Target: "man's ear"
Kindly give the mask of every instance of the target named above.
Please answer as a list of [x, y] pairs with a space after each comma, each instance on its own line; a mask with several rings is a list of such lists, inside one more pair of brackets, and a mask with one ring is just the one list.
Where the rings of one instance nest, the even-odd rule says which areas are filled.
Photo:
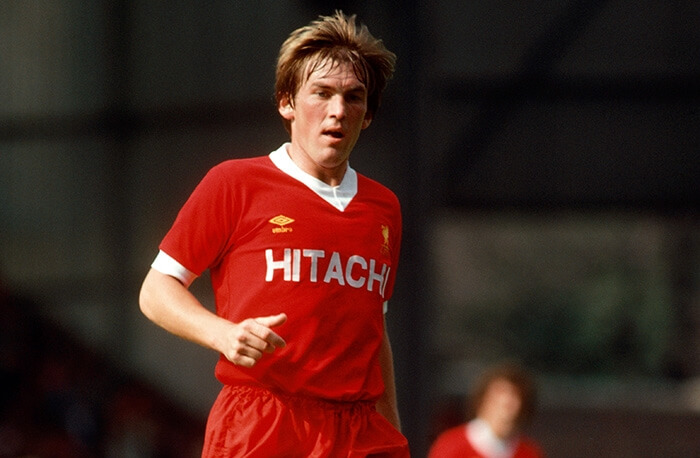
[[362, 124], [362, 129], [366, 129], [371, 123], [373, 118], [371, 114], [367, 113], [365, 116], [365, 117]]
[[291, 121], [294, 119], [294, 109], [290, 101], [290, 99], [285, 97], [280, 100], [278, 106], [278, 111], [282, 117], [286, 120]]

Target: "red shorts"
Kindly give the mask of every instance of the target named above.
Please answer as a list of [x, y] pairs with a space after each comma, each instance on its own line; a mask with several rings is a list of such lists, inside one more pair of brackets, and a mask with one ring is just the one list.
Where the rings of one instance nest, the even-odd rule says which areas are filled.
[[363, 402], [341, 403], [276, 394], [262, 388], [246, 386], [224, 386], [213, 406], [207, 423], [202, 458], [256, 457], [267, 458], [273, 457], [298, 458], [319, 457], [377, 457], [406, 458], [410, 456], [407, 439], [376, 411], [373, 402]]

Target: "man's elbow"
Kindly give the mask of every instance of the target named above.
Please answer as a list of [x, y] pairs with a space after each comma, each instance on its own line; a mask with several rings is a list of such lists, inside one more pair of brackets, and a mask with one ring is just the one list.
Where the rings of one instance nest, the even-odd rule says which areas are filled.
[[153, 271], [150, 271], [145, 278], [140, 290], [138, 300], [140, 310], [145, 316], [151, 320], [154, 318], [154, 306], [156, 301], [154, 292], [155, 284]]

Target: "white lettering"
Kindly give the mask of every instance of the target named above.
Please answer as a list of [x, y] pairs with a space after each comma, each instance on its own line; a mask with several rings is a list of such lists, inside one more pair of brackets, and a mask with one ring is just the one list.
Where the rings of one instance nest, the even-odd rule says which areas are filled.
[[272, 249], [265, 249], [266, 267], [265, 282], [272, 282], [277, 270], [283, 270], [283, 280], [289, 282], [299, 282], [303, 279], [316, 284], [319, 280], [319, 271], [325, 267], [324, 283], [331, 283], [334, 279], [341, 286], [347, 285], [356, 289], [365, 288], [371, 292], [376, 291], [384, 298], [391, 269], [387, 264], [380, 264], [374, 259], [366, 259], [359, 255], [351, 255], [344, 264], [339, 253], [334, 251], [325, 266], [321, 263], [326, 257], [326, 251], [313, 249], [284, 248], [282, 259], [275, 259]]
[[301, 249], [294, 249], [293, 252], [292, 276], [292, 281], [296, 282], [300, 282], [300, 265], [301, 259], [300, 255]]
[[355, 264], [359, 264], [362, 269], [367, 270], [367, 264], [366, 260], [362, 257], [357, 255], [352, 255], [348, 260], [346, 265], [345, 276], [348, 284], [353, 287], [357, 288], [361, 288], [365, 283], [366, 279], [365, 277], [361, 277], [355, 280], [352, 275], [352, 270]]
[[371, 259], [369, 265], [369, 271], [368, 275], [369, 275], [367, 287], [368, 291], [373, 291], [373, 285], [375, 281], [379, 282], [379, 289], [381, 292], [387, 268], [386, 264], [382, 264], [382, 269], [380, 273], [376, 273], [374, 270], [376, 263], [374, 259]]
[[303, 249], [303, 256], [311, 258], [310, 275], [310, 282], [317, 282], [318, 262], [318, 258], [325, 258], [325, 253], [323, 250], [319, 250]]
[[382, 281], [382, 285], [380, 290], [380, 294], [383, 298], [385, 293], [385, 288], [386, 288], [389, 276], [389, 272], [391, 271], [391, 267], [389, 267], [385, 269], [386, 271]]
[[340, 260], [340, 256], [338, 252], [333, 252], [324, 279], [324, 283], [330, 283], [331, 279], [336, 279], [340, 285], [344, 285], [345, 283], [343, 275], [341, 262]]
[[271, 249], [266, 249], [265, 252], [267, 267], [266, 275], [265, 279], [267, 282], [271, 282], [274, 276], [274, 270], [280, 269], [284, 269], [284, 281], [291, 281], [291, 249], [284, 249], [284, 259], [281, 261], [274, 261], [273, 254]]

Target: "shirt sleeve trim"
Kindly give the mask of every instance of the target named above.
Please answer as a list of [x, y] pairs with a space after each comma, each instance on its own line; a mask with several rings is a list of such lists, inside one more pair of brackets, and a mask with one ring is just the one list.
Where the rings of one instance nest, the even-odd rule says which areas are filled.
[[197, 275], [190, 271], [169, 255], [161, 250], [156, 257], [151, 266], [155, 270], [163, 274], [171, 276], [180, 281], [185, 287], [189, 287], [193, 281], [197, 278]]

